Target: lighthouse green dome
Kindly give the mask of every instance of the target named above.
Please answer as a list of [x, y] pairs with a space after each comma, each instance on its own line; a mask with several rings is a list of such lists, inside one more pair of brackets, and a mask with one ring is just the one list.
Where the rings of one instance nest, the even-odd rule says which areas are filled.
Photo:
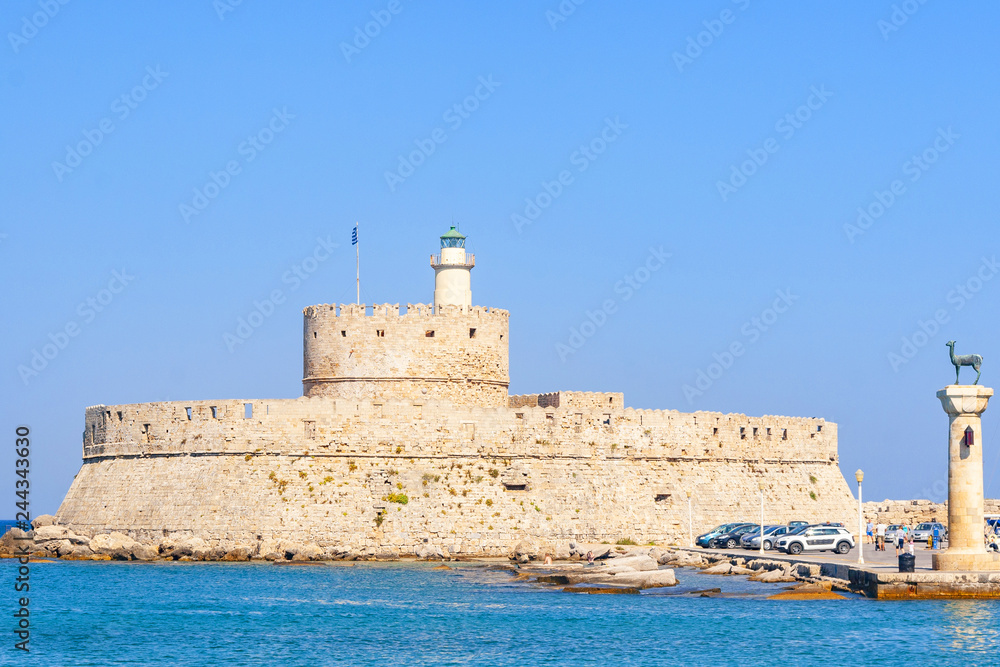
[[448, 232], [447, 232], [440, 237], [442, 248], [448, 248], [457, 247], [464, 248], [466, 237], [456, 230], [455, 226], [451, 226]]

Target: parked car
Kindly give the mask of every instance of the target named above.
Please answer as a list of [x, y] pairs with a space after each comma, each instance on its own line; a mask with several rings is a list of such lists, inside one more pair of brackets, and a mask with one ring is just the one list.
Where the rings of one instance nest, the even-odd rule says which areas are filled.
[[920, 523], [913, 532], [914, 540], [926, 542], [929, 536], [933, 535], [934, 528], [937, 527], [939, 532], [939, 537], [943, 540], [947, 540], [947, 528], [942, 522], [926, 522], [924, 523]]
[[741, 537], [748, 531], [759, 531], [759, 525], [751, 524], [743, 524], [716, 536], [711, 543], [713, 548], [721, 548], [734, 549], [739, 545]]
[[702, 548], [707, 548], [712, 547], [714, 538], [721, 534], [739, 526], [748, 525], [746, 522], [735, 522], [721, 525], [708, 532], [698, 536], [695, 543]]
[[[788, 527], [783, 525], [776, 525], [774, 526], [766, 526], [764, 533], [764, 551], [771, 550], [776, 540], [788, 532]], [[760, 550], [761, 536], [759, 531], [746, 533], [741, 539], [741, 545], [746, 549]]]
[[782, 536], [777, 543], [777, 548], [792, 555], [797, 555], [805, 551], [834, 551], [840, 554], [847, 554], [855, 545], [854, 538], [846, 528], [821, 525], [807, 527], [798, 534]]
[[898, 539], [898, 532], [904, 528], [904, 524], [892, 524], [887, 527], [885, 538], [887, 544], [894, 542]]
[[810, 525], [807, 521], [791, 521], [787, 524], [789, 529], [796, 529], [804, 527]]
[[844, 527], [844, 524], [840, 522], [830, 522], [828, 521], [821, 524], [825, 526], [840, 527]]

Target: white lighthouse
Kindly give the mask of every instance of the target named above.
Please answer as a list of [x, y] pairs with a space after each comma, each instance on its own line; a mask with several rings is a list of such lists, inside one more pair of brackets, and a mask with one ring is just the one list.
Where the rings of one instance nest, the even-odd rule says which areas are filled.
[[475, 264], [475, 256], [465, 252], [465, 237], [452, 226], [449, 231], [440, 237], [441, 247], [440, 254], [430, 256], [430, 263], [435, 272], [435, 287], [433, 303], [436, 314], [442, 306], [455, 305], [465, 310], [471, 308], [471, 270]]

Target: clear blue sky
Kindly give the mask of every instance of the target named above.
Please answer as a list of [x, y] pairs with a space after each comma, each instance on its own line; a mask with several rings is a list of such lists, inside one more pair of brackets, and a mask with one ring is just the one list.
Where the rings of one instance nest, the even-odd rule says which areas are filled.
[[[609, 2], [590, 0], [561, 17], [557, 0], [490, 4], [449, 2], [273, 3], [246, 1], [226, 12], [221, 2], [53, 4], [16, 0], [0, 9], [0, 146], [0, 219], [2, 432], [8, 443], [18, 422], [34, 427], [33, 511], [53, 513], [79, 467], [85, 406], [185, 399], [297, 397], [301, 392], [301, 307], [354, 300], [355, 265], [349, 235], [355, 219], [362, 221], [363, 301], [429, 302], [434, 284], [427, 257], [454, 218], [477, 254], [473, 302], [511, 310], [511, 391], [623, 390], [628, 406], [823, 417], [839, 423], [842, 470], [866, 469], [866, 499], [941, 497], [946, 479], [946, 417], [933, 393], [955, 379], [944, 342], [985, 356], [983, 383], [1000, 384], [1000, 277], [996, 277], [999, 88], [998, 6], [989, 2], [904, 4], [914, 13], [893, 15], [895, 3]], [[986, 493], [1000, 496], [1000, 405], [985, 418]], [[275, 289], [284, 298], [247, 340], [228, 346], [225, 339]], [[66, 344], [36, 377], [19, 374], [51, 337]], [[326, 238], [340, 246], [303, 271], [294, 273]], [[726, 369], [710, 365], [734, 345], [741, 352]], [[13, 480], [12, 447], [4, 447], [0, 462]], [[874, 214], [858, 225], [859, 206]]]

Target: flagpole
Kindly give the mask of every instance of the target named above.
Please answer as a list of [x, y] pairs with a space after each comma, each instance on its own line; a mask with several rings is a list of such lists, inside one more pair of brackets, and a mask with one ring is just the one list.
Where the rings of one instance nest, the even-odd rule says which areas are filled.
[[356, 283], [357, 287], [357, 304], [360, 305], [360, 242], [359, 223], [356, 222], [357, 243], [355, 244], [356, 248], [357, 272], [357, 279]]

